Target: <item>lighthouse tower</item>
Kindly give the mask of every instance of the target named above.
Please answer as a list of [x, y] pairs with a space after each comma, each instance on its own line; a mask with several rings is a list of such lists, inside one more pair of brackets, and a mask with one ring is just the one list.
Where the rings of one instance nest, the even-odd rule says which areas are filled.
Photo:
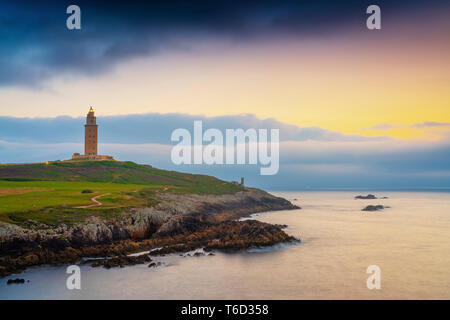
[[96, 122], [96, 118], [92, 107], [91, 106], [86, 118], [86, 124], [84, 125], [85, 129], [85, 150], [84, 154], [76, 153], [72, 154], [72, 160], [81, 160], [79, 159], [97, 161], [110, 160], [114, 160], [113, 156], [103, 155], [98, 155], [98, 126]]
[[91, 156], [92, 155], [97, 155], [98, 151], [98, 126], [96, 122], [96, 118], [94, 114], [94, 110], [91, 106], [90, 109], [88, 113], [86, 118], [85, 131], [85, 155]]

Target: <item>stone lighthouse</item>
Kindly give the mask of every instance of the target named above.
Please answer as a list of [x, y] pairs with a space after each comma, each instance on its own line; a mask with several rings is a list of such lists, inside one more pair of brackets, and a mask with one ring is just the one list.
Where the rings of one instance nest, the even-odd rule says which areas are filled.
[[98, 155], [98, 126], [96, 122], [96, 118], [92, 106], [91, 106], [86, 118], [86, 124], [84, 125], [85, 129], [85, 150], [83, 155], [78, 153], [74, 153], [72, 157], [73, 160], [81, 159], [94, 160], [114, 160], [112, 156], [104, 155]]
[[90, 109], [88, 113], [86, 118], [85, 131], [85, 155], [97, 155], [98, 149], [98, 126], [96, 123], [96, 118], [94, 114], [94, 110], [91, 106]]

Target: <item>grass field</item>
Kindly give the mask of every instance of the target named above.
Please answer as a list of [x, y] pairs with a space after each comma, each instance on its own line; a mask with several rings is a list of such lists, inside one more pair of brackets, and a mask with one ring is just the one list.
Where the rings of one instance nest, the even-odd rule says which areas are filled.
[[[108, 217], [117, 213], [127, 207], [142, 207], [155, 205], [157, 201], [155, 193], [162, 192], [210, 194], [235, 193], [243, 187], [205, 175], [195, 175], [157, 169], [149, 166], [140, 165], [130, 162], [106, 161], [59, 161], [48, 163], [5, 165], [0, 165], [0, 221], [24, 225], [43, 223], [51, 225], [80, 222], [92, 215], [96, 215], [100, 217]], [[88, 208], [75, 208], [92, 204], [91, 198], [100, 195], [109, 194], [99, 198], [101, 205]], [[90, 190], [92, 193], [82, 193], [83, 190]]]
[[[139, 207], [147, 205], [152, 196], [152, 192], [161, 192], [165, 187], [156, 185], [150, 186], [127, 184], [84, 182], [50, 181], [0, 181], [0, 190], [9, 190], [9, 194], [0, 196], [0, 221], [12, 223], [22, 223], [29, 219], [35, 221], [55, 225], [63, 222], [68, 223], [81, 221], [88, 216], [95, 214], [103, 216], [114, 213], [120, 208], [135, 206]], [[73, 207], [94, 204], [90, 199], [95, 196], [109, 193], [109, 195], [99, 198], [102, 204], [101, 206], [82, 209], [77, 209]], [[148, 196], [147, 200], [139, 194], [144, 191]], [[93, 193], [81, 193], [88, 188]], [[17, 189], [15, 193], [10, 190]], [[37, 191], [31, 191], [34, 187]], [[20, 192], [26, 190], [25, 194]]]

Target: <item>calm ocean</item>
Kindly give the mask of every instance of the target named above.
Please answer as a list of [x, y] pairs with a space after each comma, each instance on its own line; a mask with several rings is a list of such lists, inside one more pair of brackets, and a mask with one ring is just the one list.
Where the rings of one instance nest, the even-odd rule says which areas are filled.
[[[0, 279], [0, 299], [266, 299], [450, 299], [450, 192], [371, 192], [380, 197], [385, 196], [389, 199], [367, 200], [354, 200], [355, 195], [369, 192], [330, 191], [312, 192], [275, 192], [303, 208], [301, 210], [269, 212], [253, 215], [256, 219], [267, 222], [289, 225], [285, 232], [300, 238], [302, 243], [240, 253], [218, 253], [214, 256], [193, 257], [167, 256], [156, 259], [165, 263], [163, 267], [152, 269], [142, 265], [107, 270], [81, 265], [81, 290], [66, 290], [66, 266], [29, 268], [25, 273]], [[369, 290], [365, 284], [369, 275], [365, 272], [369, 265], [377, 265], [381, 270], [381, 290]], [[380, 204], [391, 207], [379, 212], [361, 212], [362, 208], [369, 204]], [[31, 281], [24, 284], [6, 285], [7, 279], [18, 277]]]

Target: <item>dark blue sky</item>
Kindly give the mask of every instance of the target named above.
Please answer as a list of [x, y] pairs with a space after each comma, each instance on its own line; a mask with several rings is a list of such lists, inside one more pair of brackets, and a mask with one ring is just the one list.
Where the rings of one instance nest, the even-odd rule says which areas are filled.
[[[318, 0], [313, 1], [263, 0], [254, 1], [202, 0], [178, 1], [173, 0], [151, 1], [74, 1], [23, 1], [2, 1], [0, 8], [0, 86], [39, 86], [39, 82], [62, 72], [91, 75], [103, 72], [122, 60], [130, 57], [147, 55], [165, 50], [181, 49], [172, 41], [174, 37], [188, 37], [193, 36], [209, 38], [227, 37], [239, 41], [257, 41], [286, 36], [301, 37], [315, 37], [345, 30], [356, 32], [365, 28], [366, 9], [369, 4], [377, 4], [382, 7], [383, 24], [387, 26], [399, 20], [415, 18], [418, 13], [428, 15], [449, 10], [449, 1], [438, 0], [424, 1], [380, 1], [352, 0], [348, 1]], [[72, 4], [80, 5], [82, 16], [82, 29], [75, 32], [68, 32], [65, 22], [67, 17], [66, 8]]]

